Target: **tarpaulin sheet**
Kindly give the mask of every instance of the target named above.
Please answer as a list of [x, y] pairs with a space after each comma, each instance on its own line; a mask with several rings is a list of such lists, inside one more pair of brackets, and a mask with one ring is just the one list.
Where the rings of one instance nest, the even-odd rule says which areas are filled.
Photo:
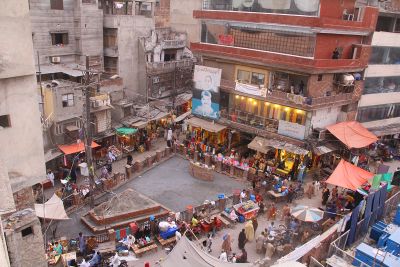
[[334, 135], [338, 139], [349, 148], [361, 148], [366, 147], [378, 140], [376, 136], [365, 128], [359, 123], [355, 121], [348, 121], [332, 125], [326, 127], [328, 131]]
[[69, 218], [66, 213], [64, 207], [63, 202], [57, 195], [53, 194], [53, 195], [48, 201], [43, 204], [34, 204], [35, 211], [37, 216], [41, 218], [57, 220], [64, 220], [69, 219]]
[[[85, 150], [85, 146], [83, 142], [79, 143], [76, 143], [68, 145], [60, 145], [58, 146], [61, 151], [66, 155], [77, 153]], [[91, 147], [94, 148], [98, 147], [101, 146], [94, 142], [92, 142]]]
[[330, 184], [336, 185], [345, 188], [350, 189], [355, 191], [356, 190], [374, 176], [374, 174], [369, 172], [354, 165], [342, 159], [336, 168], [326, 182]]

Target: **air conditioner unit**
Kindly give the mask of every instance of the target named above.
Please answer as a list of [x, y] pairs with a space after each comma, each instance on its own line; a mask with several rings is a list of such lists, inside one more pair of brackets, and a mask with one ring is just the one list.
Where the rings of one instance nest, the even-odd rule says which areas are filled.
[[314, 130], [314, 138], [315, 136], [318, 140], [319, 141], [325, 140], [326, 136], [327, 129], [326, 131], [326, 129], [316, 128]]
[[51, 62], [54, 63], [60, 63], [61, 62], [61, 58], [59, 57], [51, 57]]
[[160, 82], [160, 78], [157, 76], [158, 77], [153, 77], [153, 84], [156, 84]]

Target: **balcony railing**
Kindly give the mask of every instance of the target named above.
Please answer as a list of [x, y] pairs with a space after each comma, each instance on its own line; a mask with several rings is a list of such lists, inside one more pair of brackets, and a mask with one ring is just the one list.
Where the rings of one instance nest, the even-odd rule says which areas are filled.
[[281, 92], [283, 91], [274, 90], [268, 94], [264, 97], [249, 95], [243, 93], [235, 90], [235, 83], [236, 82], [222, 79], [221, 82], [221, 88], [225, 91], [232, 93], [253, 97], [253, 98], [265, 101], [270, 101], [278, 104], [292, 106], [299, 108], [307, 109], [314, 108], [320, 108], [324, 106], [335, 105], [343, 105], [352, 102], [353, 93], [344, 93], [335, 95], [320, 97], [305, 97], [289, 93]]
[[236, 110], [230, 109], [229, 114], [227, 114], [223, 112], [221, 112], [221, 118], [236, 123], [244, 124], [253, 127], [263, 130], [265, 130], [277, 133], [279, 121], [277, 120], [272, 119], [252, 114], [253, 113], [245, 112], [240, 110]]
[[146, 64], [147, 70], [148, 72], [167, 71], [171, 70], [175, 68], [190, 67], [193, 65], [193, 60], [191, 59], [186, 59], [178, 61], [158, 62], [147, 62]]

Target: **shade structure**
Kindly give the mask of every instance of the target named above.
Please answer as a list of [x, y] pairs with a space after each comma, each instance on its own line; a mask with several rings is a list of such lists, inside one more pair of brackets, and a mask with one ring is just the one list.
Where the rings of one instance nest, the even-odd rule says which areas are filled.
[[119, 134], [124, 135], [128, 135], [135, 134], [138, 130], [136, 128], [132, 128], [123, 127], [119, 128], [115, 131]]
[[291, 214], [291, 215], [299, 220], [307, 222], [316, 222], [322, 219], [323, 217], [324, 212], [316, 208], [309, 207], [307, 206], [299, 205], [292, 209]]
[[53, 195], [48, 201], [43, 204], [34, 204], [35, 211], [37, 216], [41, 218], [56, 220], [63, 220], [70, 219], [67, 215], [64, 208], [63, 202], [57, 195], [53, 194]]
[[258, 136], [254, 138], [251, 143], [248, 144], [248, 148], [265, 154], [273, 148], [269, 145], [269, 144], [268, 140], [264, 138]]
[[362, 185], [368, 182], [374, 175], [374, 174], [358, 167], [342, 159], [336, 168], [326, 182], [330, 184], [335, 185], [352, 190], [356, 190]]
[[[83, 142], [79, 143], [76, 143], [68, 145], [60, 145], [58, 146], [61, 151], [66, 155], [77, 153], [78, 153], [85, 150], [85, 146]], [[94, 142], [92, 142], [91, 147], [94, 148], [98, 147], [101, 146]]]
[[327, 130], [331, 133], [349, 148], [361, 148], [366, 147], [371, 144], [377, 141], [379, 139], [375, 135], [368, 130], [359, 123], [355, 121], [350, 121], [346, 122], [342, 122], [334, 125], [327, 126]]
[[181, 115], [174, 119], [174, 122], [179, 122], [183, 120], [190, 115], [191, 115], [191, 110]]
[[240, 266], [240, 267], [255, 266], [251, 263], [235, 264], [227, 262], [221, 262], [215, 257], [207, 253], [194, 243], [188, 240], [187, 236], [183, 236], [177, 243], [173, 249], [160, 263], [160, 267], [208, 267], [213, 266], [217, 267]]
[[207, 131], [217, 133], [225, 129], [227, 127], [216, 123], [205, 120], [195, 117], [192, 118], [191, 118], [186, 122], [190, 125], [194, 127], [198, 127], [203, 129]]

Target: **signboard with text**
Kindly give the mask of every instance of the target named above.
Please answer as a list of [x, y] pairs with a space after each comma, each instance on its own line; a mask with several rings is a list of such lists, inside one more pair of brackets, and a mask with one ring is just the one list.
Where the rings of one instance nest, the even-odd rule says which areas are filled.
[[278, 133], [279, 134], [297, 139], [302, 140], [304, 140], [305, 136], [305, 126], [296, 123], [288, 122], [283, 120], [279, 120]]
[[218, 44], [230, 46], [233, 46], [234, 44], [234, 39], [233, 35], [228, 35], [220, 34], [218, 37]]

